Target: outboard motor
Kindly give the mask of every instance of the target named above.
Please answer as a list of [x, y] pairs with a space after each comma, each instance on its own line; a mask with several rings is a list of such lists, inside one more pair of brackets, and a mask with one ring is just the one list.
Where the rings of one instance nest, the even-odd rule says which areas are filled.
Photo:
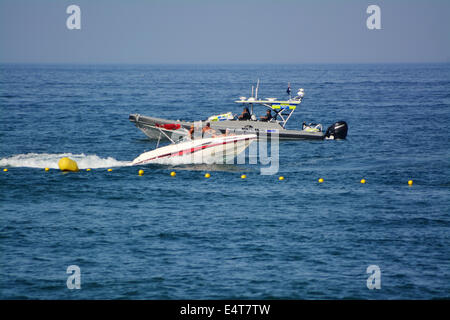
[[347, 135], [348, 127], [347, 123], [344, 121], [338, 121], [330, 126], [327, 130], [325, 135], [325, 139], [345, 139]]

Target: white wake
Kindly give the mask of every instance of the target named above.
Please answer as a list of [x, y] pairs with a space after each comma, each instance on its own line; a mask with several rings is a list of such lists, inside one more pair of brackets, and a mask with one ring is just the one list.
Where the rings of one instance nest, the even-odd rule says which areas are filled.
[[0, 167], [18, 167], [41, 168], [47, 168], [58, 169], [58, 161], [63, 157], [68, 157], [76, 161], [80, 169], [92, 168], [91, 169], [129, 166], [132, 164], [127, 161], [120, 161], [113, 158], [112, 157], [102, 158], [96, 155], [74, 154], [70, 153], [54, 154], [45, 154], [29, 153], [27, 154], [21, 154], [0, 159]]

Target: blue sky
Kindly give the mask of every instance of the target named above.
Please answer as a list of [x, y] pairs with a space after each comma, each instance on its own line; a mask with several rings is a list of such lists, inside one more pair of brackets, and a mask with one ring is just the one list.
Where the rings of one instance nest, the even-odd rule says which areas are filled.
[[[227, 0], [131, 0], [127, 1], [107, 0], [0, 0], [0, 62], [51, 63], [357, 63], [396, 62], [450, 62], [450, 0], [392, 0], [388, 1], [340, 0], [271, 0]], [[81, 30], [68, 30], [66, 26], [66, 9], [71, 3], [81, 7]], [[381, 30], [370, 30], [366, 28], [367, 6], [375, 4], [381, 8]]]

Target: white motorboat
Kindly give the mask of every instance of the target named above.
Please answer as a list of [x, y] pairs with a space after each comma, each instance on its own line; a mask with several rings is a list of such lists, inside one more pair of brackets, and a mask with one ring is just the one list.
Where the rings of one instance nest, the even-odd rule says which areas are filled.
[[[173, 165], [184, 164], [201, 164], [199, 163], [214, 164], [233, 163], [234, 159], [241, 153], [253, 142], [258, 139], [255, 134], [235, 135], [225, 135], [213, 136], [204, 138], [200, 137], [191, 139], [189, 135], [178, 142], [176, 142], [162, 130], [161, 131], [172, 143], [166, 146], [157, 148], [142, 154], [133, 161], [131, 165], [160, 164], [169, 164]], [[180, 129], [175, 126], [173, 130]]]

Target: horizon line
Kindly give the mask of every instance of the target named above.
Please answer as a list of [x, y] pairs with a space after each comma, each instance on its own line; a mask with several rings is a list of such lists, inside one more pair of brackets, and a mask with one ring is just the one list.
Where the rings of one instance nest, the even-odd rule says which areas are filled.
[[7, 64], [38, 65], [36, 64], [45, 65], [206, 65], [276, 65], [292, 65], [315, 64], [325, 64], [342, 65], [357, 64], [361, 65], [365, 64], [369, 65], [370, 64], [449, 64], [450, 60], [448, 61], [409, 61], [411, 62], [398, 61], [365, 62], [30, 62], [0, 61], [0, 64], [6, 65]]

